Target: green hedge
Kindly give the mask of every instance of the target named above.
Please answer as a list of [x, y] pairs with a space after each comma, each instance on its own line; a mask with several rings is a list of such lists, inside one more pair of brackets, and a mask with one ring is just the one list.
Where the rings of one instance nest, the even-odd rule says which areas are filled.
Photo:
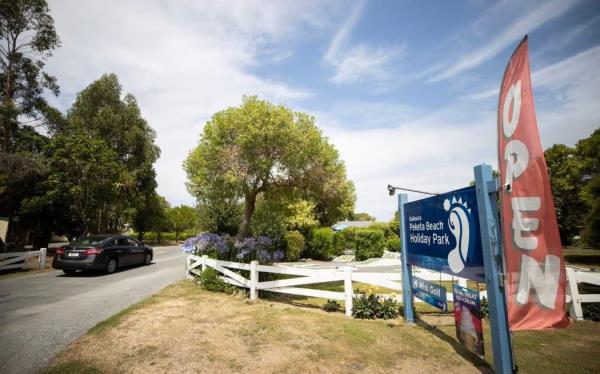
[[384, 231], [377, 229], [357, 229], [354, 236], [356, 251], [356, 260], [362, 261], [371, 258], [380, 257], [383, 255], [385, 243]]
[[286, 232], [285, 237], [286, 246], [285, 259], [287, 261], [298, 261], [303, 250], [304, 250], [305, 242], [304, 236], [298, 231]]
[[321, 260], [326, 260], [333, 256], [334, 252], [333, 240], [334, 234], [333, 230], [327, 227], [325, 228], [311, 229], [308, 242], [303, 253], [303, 257]]
[[386, 240], [386, 249], [391, 252], [400, 252], [400, 240], [397, 236], [395, 237], [391, 237]]

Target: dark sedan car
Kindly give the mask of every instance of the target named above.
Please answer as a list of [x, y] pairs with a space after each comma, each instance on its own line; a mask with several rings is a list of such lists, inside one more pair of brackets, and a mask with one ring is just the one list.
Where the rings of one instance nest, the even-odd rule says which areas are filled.
[[53, 260], [52, 267], [55, 269], [61, 269], [67, 274], [72, 274], [79, 270], [102, 270], [109, 274], [115, 272], [117, 268], [122, 267], [139, 264], [143, 264], [147, 265], [151, 263], [153, 255], [153, 249], [147, 246], [143, 243], [131, 237], [119, 235], [97, 235], [87, 237], [73, 241], [70, 245], [62, 247], [57, 250]]

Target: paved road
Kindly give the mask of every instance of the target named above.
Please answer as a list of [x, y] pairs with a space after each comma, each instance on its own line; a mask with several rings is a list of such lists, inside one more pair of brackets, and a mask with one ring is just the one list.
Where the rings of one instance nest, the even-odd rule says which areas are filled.
[[45, 366], [51, 358], [97, 323], [156, 292], [168, 285], [185, 277], [185, 257], [175, 245], [170, 247], [155, 248], [154, 259], [152, 265], [122, 269], [111, 275], [82, 274], [68, 277], [63, 275], [62, 271], [55, 271], [33, 275], [0, 280], [0, 373], [32, 373]]

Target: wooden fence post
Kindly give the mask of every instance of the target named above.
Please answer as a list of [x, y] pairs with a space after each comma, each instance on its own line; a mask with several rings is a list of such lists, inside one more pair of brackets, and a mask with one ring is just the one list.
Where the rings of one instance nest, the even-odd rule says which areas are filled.
[[571, 305], [569, 311], [570, 316], [578, 321], [584, 320], [582, 310], [581, 299], [579, 294], [577, 281], [576, 274], [574, 268], [566, 267], [567, 280], [568, 284], [568, 293], [571, 297]]
[[189, 280], [193, 279], [193, 277], [190, 272], [190, 268], [192, 260], [190, 256], [189, 253], [186, 259], [186, 278]]
[[257, 299], [258, 297], [257, 290], [258, 278], [258, 274], [257, 269], [258, 261], [251, 261], [250, 266], [250, 300], [253, 301]]
[[352, 273], [353, 269], [352, 266], [346, 266], [344, 269], [344, 282], [345, 304], [345, 312], [346, 316], [352, 316], [352, 302], [353, 298], [352, 277]]
[[40, 249], [39, 264], [39, 270], [42, 271], [45, 269], [46, 262], [46, 258], [47, 248], [42, 248]]
[[201, 260], [202, 266], [202, 272], [204, 272], [207, 268], [206, 259], [207, 261], [208, 257], [207, 255], [203, 255], [202, 258], [202, 262]]

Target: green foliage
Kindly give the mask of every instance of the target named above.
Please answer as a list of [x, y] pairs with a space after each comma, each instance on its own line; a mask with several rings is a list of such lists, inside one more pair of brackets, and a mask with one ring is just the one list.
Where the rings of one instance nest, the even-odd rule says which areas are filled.
[[583, 303], [582, 305], [583, 315], [584, 319], [599, 322], [600, 320], [600, 304], [596, 303]]
[[360, 293], [353, 298], [352, 311], [353, 318], [364, 319], [392, 319], [397, 317], [400, 313], [400, 304], [394, 300], [390, 299], [386, 299], [371, 292], [367, 292], [363, 293]]
[[[167, 231], [171, 229], [170, 223], [166, 215], [166, 211], [169, 209], [169, 205], [165, 198], [155, 193], [154, 194], [143, 196], [138, 200], [136, 209], [132, 219], [133, 228], [138, 232], [138, 239], [143, 240], [152, 231], [156, 232]], [[156, 234], [153, 240], [157, 240]]]
[[323, 305], [323, 309], [328, 312], [335, 312], [339, 311], [341, 307], [340, 303], [335, 300], [330, 300], [328, 299], [326, 303]]
[[381, 222], [376, 222], [371, 225], [367, 228], [370, 229], [379, 230], [383, 232], [384, 234], [385, 239], [392, 238], [390, 237], [398, 236], [397, 232], [393, 231], [389, 223]]
[[581, 140], [576, 144], [577, 156], [581, 159], [582, 167], [582, 179], [585, 183], [580, 194], [581, 198], [586, 204], [588, 208], [587, 215], [584, 220], [584, 225], [589, 227], [589, 236], [588, 240], [589, 244], [596, 247], [600, 247], [600, 128], [598, 128], [587, 138]]
[[391, 252], [400, 252], [401, 250], [400, 245], [401, 243], [399, 237], [395, 236], [397, 237], [391, 237], [386, 240], [386, 244], [385, 245], [387, 250]]
[[399, 223], [400, 225], [399, 219], [399, 215], [398, 211], [395, 211], [394, 213], [394, 217], [390, 220], [389, 224], [390, 230], [398, 236], [400, 235], [399, 232]]
[[385, 242], [384, 239], [384, 234], [382, 230], [374, 229], [356, 229], [354, 237], [355, 242], [356, 260], [362, 261], [370, 258], [381, 257], [383, 254]]
[[54, 27], [54, 23], [45, 0], [21, 0], [19, 1], [0, 1], [0, 44], [4, 47], [0, 48], [0, 124], [2, 128], [1, 134], [0, 151], [14, 153], [15, 140], [14, 136], [24, 119], [28, 121], [37, 120], [42, 124], [49, 124], [45, 121], [47, 113], [55, 111], [49, 108], [44, 94], [46, 89], [55, 95], [60, 92], [55, 78], [44, 72], [45, 61], [60, 44], [59, 38]]
[[353, 213], [349, 215], [349, 219], [353, 221], [376, 221], [376, 218], [372, 216], [365, 212], [361, 212], [359, 213]]
[[564, 244], [571, 244], [572, 237], [578, 234], [582, 228], [587, 227], [590, 236], [586, 238], [589, 245], [600, 246], [600, 129], [596, 129], [588, 138], [580, 140], [574, 148], [559, 144], [551, 147], [545, 151], [545, 159], [548, 167], [553, 196], [561, 238]]
[[334, 252], [333, 249], [333, 240], [334, 234], [331, 228], [325, 227], [327, 228], [322, 228], [314, 229], [310, 232], [309, 239], [302, 257], [315, 259], [320, 260], [326, 260], [330, 258]]
[[281, 246], [282, 248], [285, 244], [285, 237], [287, 230], [285, 222], [286, 217], [285, 206], [282, 206], [283, 202], [278, 199], [266, 198], [266, 195], [260, 197], [254, 214], [252, 215], [251, 230], [252, 234], [256, 236], [268, 236], [275, 242], [276, 246]]
[[234, 286], [230, 285], [221, 279], [218, 272], [212, 268], [207, 268], [206, 270], [202, 271], [196, 279], [197, 284], [202, 288], [208, 291], [216, 292], [231, 293], [235, 290]]
[[481, 299], [481, 315], [482, 313], [483, 317], [488, 318], [489, 316], [489, 305], [488, 300], [484, 295]]
[[173, 208], [168, 208], [166, 211], [166, 215], [169, 221], [171, 229], [174, 231], [174, 236], [173, 240], [178, 241], [180, 238], [180, 234], [186, 230], [191, 230], [197, 226], [198, 218], [197, 211], [193, 207], [183, 205]]
[[297, 191], [315, 203], [317, 217], [322, 223], [345, 216], [354, 203], [355, 198], [353, 186], [346, 178], [345, 168], [336, 151], [314, 124], [314, 118], [304, 113], [294, 112], [282, 105], [274, 105], [254, 97], [244, 97], [241, 107], [229, 108], [215, 114], [205, 126], [198, 147], [191, 152], [184, 164], [188, 179], [187, 189], [198, 199], [199, 206], [211, 207], [215, 203], [226, 206], [229, 212], [240, 200], [245, 202], [238, 237], [248, 237], [258, 196], [270, 191], [277, 191], [281, 193]]
[[575, 149], [561, 144], [556, 144], [546, 150], [544, 154], [548, 169], [550, 178], [553, 197], [562, 244], [568, 245], [572, 243], [572, 238], [579, 233], [579, 228], [586, 213], [587, 207], [584, 201], [580, 197], [582, 186], [581, 179], [582, 175], [581, 164], [580, 160], [576, 157], [576, 153]]
[[48, 166], [50, 170], [48, 177], [46, 196], [63, 216], [59, 230], [73, 236], [83, 233], [114, 232], [124, 223], [123, 213], [111, 204], [117, 199], [119, 194], [117, 184], [120, 174], [118, 157], [112, 149], [108, 148], [102, 140], [95, 138], [91, 138], [80, 132], [72, 132], [68, 134], [54, 136], [48, 148]]
[[143, 118], [133, 96], [127, 95], [121, 101], [121, 87], [115, 75], [105, 75], [80, 92], [67, 117], [67, 122], [63, 128], [57, 130], [46, 150], [49, 171], [45, 198], [50, 202], [54, 211], [60, 214], [56, 229], [71, 236], [83, 233], [118, 232], [129, 222], [142, 234], [148, 229], [166, 230], [155, 216], [161, 205], [155, 191], [156, 185], [153, 165], [159, 154], [159, 149], [154, 143], [155, 134]]
[[292, 231], [286, 233], [285, 238], [286, 245], [285, 258], [286, 261], [298, 261], [302, 252], [304, 249], [305, 243], [304, 236], [298, 231]]
[[291, 202], [286, 206], [285, 223], [288, 230], [294, 230], [306, 233], [310, 231], [313, 228], [318, 226], [319, 222], [316, 218], [315, 214], [316, 204], [310, 201], [301, 199]]

